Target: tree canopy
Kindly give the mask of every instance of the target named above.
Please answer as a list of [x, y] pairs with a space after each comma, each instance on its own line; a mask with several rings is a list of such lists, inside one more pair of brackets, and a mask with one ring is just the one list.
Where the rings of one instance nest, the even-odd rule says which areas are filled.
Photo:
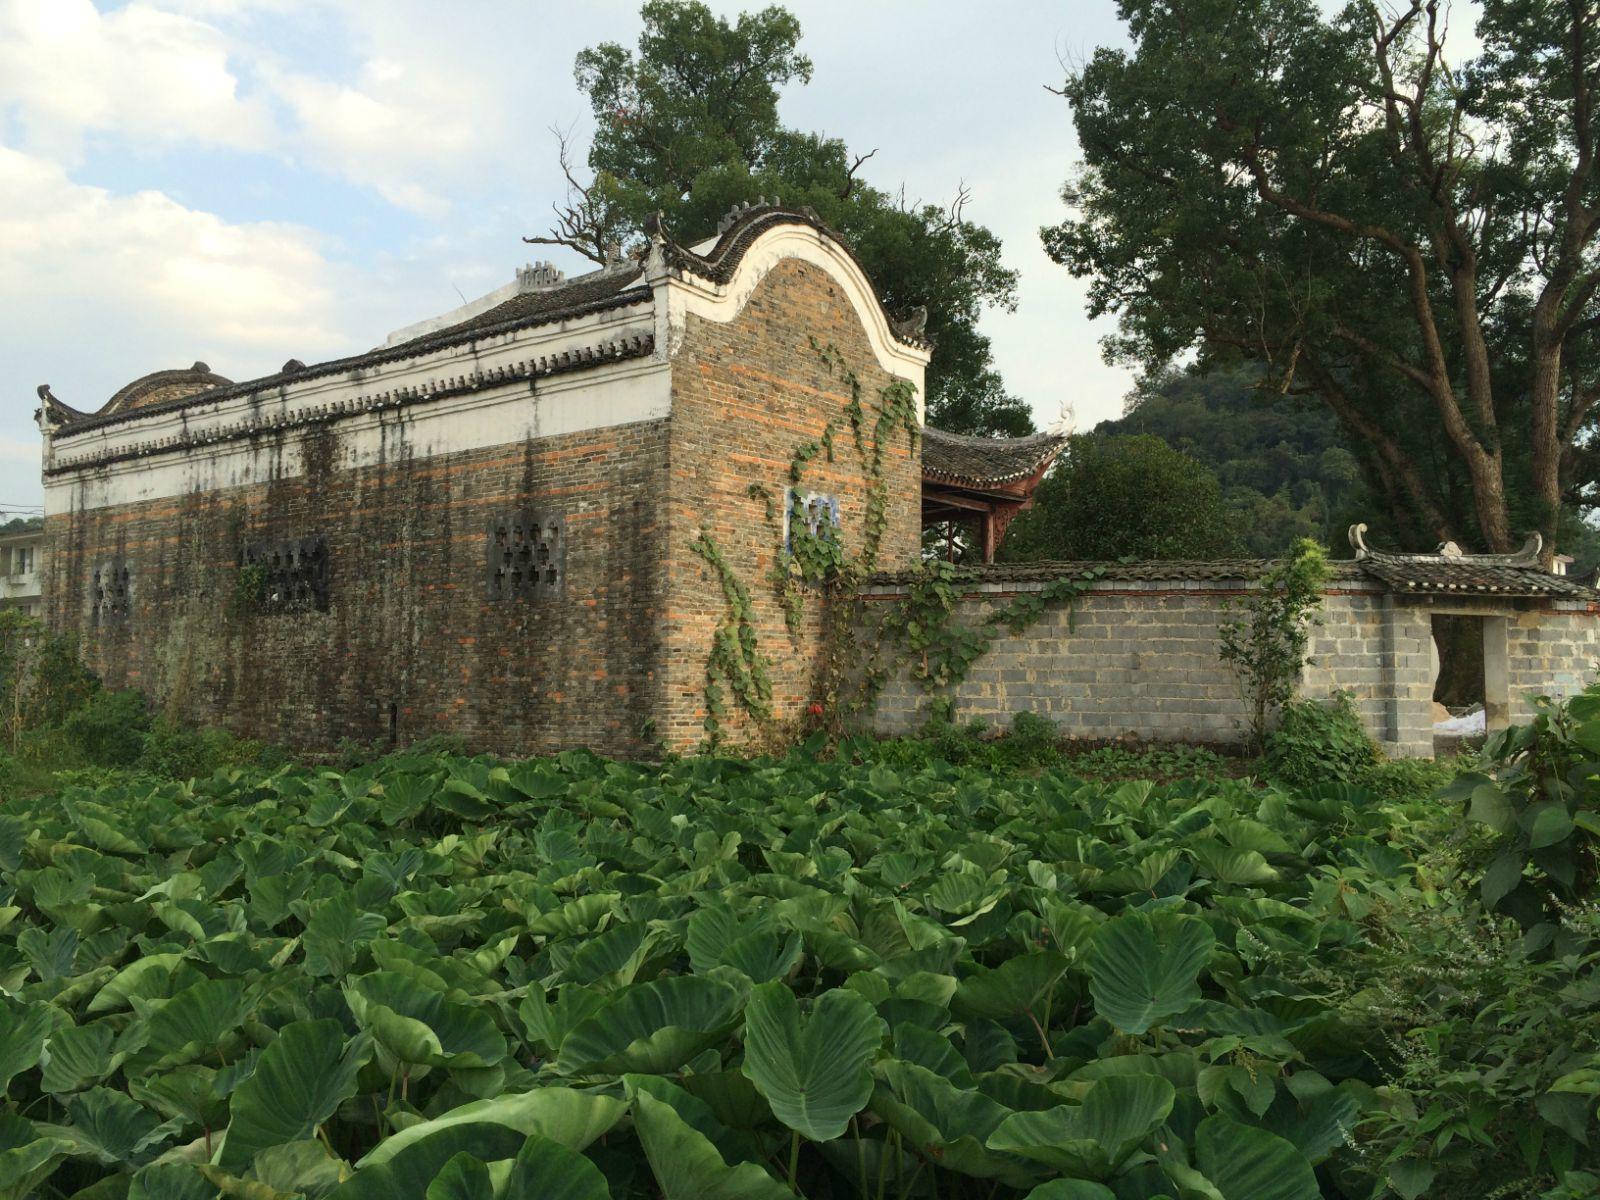
[[1074, 436], [1054, 467], [1035, 492], [1033, 508], [1016, 518], [997, 556], [1004, 561], [1105, 561], [1123, 559], [1200, 559], [1231, 556], [1240, 550], [1216, 475], [1202, 463], [1151, 435], [1111, 436], [1098, 433]]
[[1194, 350], [1208, 363], [1249, 359], [1264, 366], [1282, 394], [1314, 396], [1334, 413], [1397, 523], [1409, 523], [1414, 540], [1453, 538], [1495, 551], [1512, 548], [1519, 525], [1557, 535], [1563, 503], [1590, 503], [1594, 469], [1583, 447], [1600, 387], [1592, 342], [1600, 325], [1594, 106], [1600, 79], [1600, 8], [1588, 0], [1482, 0], [1478, 57], [1454, 64], [1445, 53], [1446, 13], [1437, 0], [1409, 0], [1391, 9], [1362, 0], [1327, 18], [1314, 0], [1120, 0], [1133, 50], [1101, 49], [1065, 82], [1085, 165], [1064, 191], [1073, 215], [1044, 234], [1051, 255], [1091, 282], [1091, 311], [1119, 316], [1112, 352], [1153, 366]]
[[1150, 434], [1204, 464], [1215, 474], [1244, 551], [1253, 557], [1275, 557], [1287, 551], [1299, 538], [1311, 538], [1340, 553], [1348, 526], [1358, 521], [1370, 522], [1380, 543], [1398, 544], [1384, 512], [1372, 495], [1332, 413], [1312, 399], [1284, 399], [1271, 389], [1263, 389], [1260, 370], [1247, 367], [1212, 371], [1170, 370], [1142, 379], [1127, 399], [1124, 417], [1097, 425], [1096, 433], [1113, 435]]
[[707, 236], [732, 205], [777, 197], [788, 207], [808, 207], [849, 241], [891, 313], [927, 310], [926, 333], [936, 345], [926, 379], [929, 421], [954, 432], [1024, 434], [1033, 428], [1028, 406], [1007, 392], [977, 321], [985, 308], [1013, 308], [1017, 274], [1001, 262], [1001, 242], [989, 229], [967, 218], [964, 188], [948, 205], [917, 203], [867, 183], [859, 174], [872, 153], [852, 155], [842, 140], [786, 127], [778, 103], [784, 86], [809, 82], [813, 64], [799, 49], [802, 28], [793, 14], [775, 6], [727, 20], [696, 0], [648, 0], [641, 9], [644, 26], [635, 50], [611, 41], [579, 52], [574, 72], [592, 107], [595, 129], [583, 174], [564, 135], [560, 154], [571, 188], [550, 232], [528, 240], [566, 245], [598, 262], [639, 246], [646, 217], [659, 211], [668, 232], [686, 242]]

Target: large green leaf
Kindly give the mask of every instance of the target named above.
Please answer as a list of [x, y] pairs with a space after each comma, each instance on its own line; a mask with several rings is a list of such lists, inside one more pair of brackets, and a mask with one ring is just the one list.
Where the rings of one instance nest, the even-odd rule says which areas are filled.
[[[578, 1151], [611, 1128], [628, 1108], [625, 1102], [616, 1098], [559, 1087], [546, 1087], [523, 1093], [509, 1094], [455, 1108], [439, 1117], [409, 1127], [384, 1140], [357, 1164], [358, 1170], [388, 1162], [412, 1146], [456, 1127], [483, 1125], [509, 1130], [516, 1134], [518, 1143], [535, 1133]], [[485, 1161], [510, 1155], [487, 1156]]]
[[1116, 1200], [1115, 1193], [1102, 1184], [1085, 1180], [1056, 1180], [1041, 1185], [1029, 1192], [1025, 1200]]
[[1156, 1024], [1189, 1008], [1200, 996], [1198, 977], [1214, 946], [1211, 928], [1198, 918], [1163, 910], [1155, 913], [1127, 912], [1105, 923], [1096, 932], [1087, 962], [1091, 991], [1096, 1011], [1120, 1031], [1141, 1035]]
[[1044, 1002], [1071, 965], [1068, 957], [1054, 951], [1041, 951], [1009, 958], [995, 969], [976, 968], [971, 975], [961, 980], [951, 1005], [961, 1016], [994, 1019], [1002, 1019], [1029, 1013]]
[[156, 1163], [145, 1167], [134, 1175], [129, 1186], [127, 1200], [216, 1200], [219, 1191], [192, 1165], [183, 1163]]
[[763, 913], [739, 917], [727, 905], [714, 905], [696, 911], [688, 923], [685, 944], [694, 971], [702, 975], [720, 966], [733, 967], [757, 984], [787, 976], [801, 958], [802, 941], [798, 933], [774, 928], [771, 918]]
[[362, 947], [383, 931], [387, 923], [381, 914], [362, 910], [352, 892], [346, 891], [324, 902], [315, 910], [307, 924], [302, 939], [305, 952], [305, 970], [315, 976], [342, 976], [352, 968]]
[[74, 1153], [108, 1166], [134, 1165], [155, 1154], [147, 1154], [177, 1133], [175, 1128], [163, 1125], [157, 1116], [124, 1094], [107, 1088], [96, 1088], [68, 1097], [63, 1103], [67, 1124], [40, 1127], [72, 1143]]
[[74, 1147], [73, 1141], [46, 1132], [26, 1119], [13, 1113], [0, 1111], [0, 1200], [28, 1200], [35, 1195], [35, 1188], [50, 1176]]
[[115, 1034], [109, 1024], [94, 1023], [88, 1025], [57, 1030], [48, 1037], [43, 1057], [42, 1087], [45, 1091], [55, 1094], [76, 1091], [100, 1081], [113, 1070], [112, 1047]]
[[1226, 1200], [1316, 1200], [1321, 1194], [1311, 1165], [1292, 1144], [1262, 1129], [1244, 1125], [1223, 1116], [1212, 1116], [1201, 1122], [1195, 1134], [1196, 1166]]
[[581, 1153], [539, 1134], [531, 1134], [518, 1153], [503, 1187], [497, 1194], [499, 1200], [610, 1200], [609, 1188], [600, 1170]]
[[482, 1200], [495, 1195], [488, 1166], [468, 1152], [461, 1152], [451, 1157], [428, 1185], [424, 1200]]
[[38, 1063], [53, 1025], [49, 1008], [44, 1005], [27, 1005], [0, 996], [0, 1096], [4, 1095], [12, 1079]]
[[684, 1121], [670, 1105], [642, 1091], [634, 1097], [634, 1123], [641, 1144], [664, 1200], [793, 1200], [793, 1194], [754, 1162], [742, 1162], [730, 1167], [707, 1138]]
[[358, 1021], [371, 1030], [378, 1043], [403, 1063], [473, 1068], [493, 1066], [506, 1056], [506, 1042], [486, 1010], [448, 1000], [444, 994], [396, 971], [378, 971], [355, 980], [344, 988], [347, 1001]]
[[1081, 1104], [1017, 1113], [1007, 1118], [988, 1138], [987, 1147], [1041, 1161], [1069, 1175], [1108, 1178], [1170, 1114], [1177, 1093], [1169, 1081], [1153, 1074], [1112, 1075], [1095, 1081], [1088, 1089]]
[[1015, 1187], [1027, 1186], [1042, 1174], [1030, 1164], [986, 1147], [987, 1138], [1009, 1117], [1011, 1110], [976, 1088], [959, 1087], [934, 1072], [911, 1063], [889, 1059], [877, 1068], [882, 1082], [875, 1088], [869, 1104], [870, 1110], [901, 1134], [907, 1143], [930, 1155], [943, 1167], [978, 1178], [999, 1179]]
[[785, 984], [776, 981], [754, 988], [746, 1007], [744, 1074], [751, 1079], [781, 1121], [813, 1140], [824, 1141], [840, 1136], [853, 1115], [865, 1105], [873, 1090], [869, 1065], [881, 1045], [885, 1027], [870, 1003], [854, 992], [836, 988], [816, 998], [808, 1019], [802, 1020], [799, 1003]]
[[202, 980], [187, 988], [162, 1004], [149, 1019], [147, 1041], [141, 1056], [158, 1070], [205, 1058], [220, 1061], [219, 1046], [243, 1021], [247, 1008], [243, 985], [238, 979]]
[[355, 1090], [356, 1074], [371, 1055], [371, 1040], [362, 1034], [347, 1043], [340, 1025], [334, 1020], [299, 1021], [285, 1027], [262, 1053], [251, 1076], [241, 1084], [232, 1099], [230, 1120], [218, 1163], [225, 1170], [238, 1174], [265, 1148], [309, 1138]]
[[636, 1072], [662, 1075], [676, 1070], [701, 1051], [721, 1040], [738, 1020], [739, 992], [727, 984], [697, 976], [674, 976], [628, 988], [590, 1018], [580, 1023], [561, 1043], [558, 1069], [567, 1074]]

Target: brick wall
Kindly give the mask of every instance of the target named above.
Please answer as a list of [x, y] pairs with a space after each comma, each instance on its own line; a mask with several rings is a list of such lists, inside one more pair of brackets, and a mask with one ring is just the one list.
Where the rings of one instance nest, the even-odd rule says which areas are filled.
[[[313, 750], [330, 748], [342, 738], [387, 739], [392, 728], [402, 743], [435, 734], [457, 734], [473, 747], [519, 754], [579, 745], [614, 754], [639, 754], [652, 737], [648, 725], [662, 695], [660, 627], [667, 423], [655, 420], [426, 459], [410, 455], [403, 421], [389, 431], [387, 460], [374, 467], [341, 470], [338, 423], [302, 435], [306, 473], [268, 483], [109, 508], [81, 508], [50, 518], [50, 617], [54, 627], [78, 635], [91, 664], [112, 687], [137, 686], [178, 717]], [[558, 512], [566, 522], [566, 582], [560, 596], [490, 602], [485, 579], [490, 521], [525, 508]], [[328, 541], [331, 597], [326, 612], [240, 613], [236, 597], [240, 546], [320, 535]], [[113, 559], [129, 569], [132, 600], [126, 619], [97, 623], [90, 611], [91, 577], [96, 565]]]
[[[803, 630], [791, 638], [770, 573], [783, 540], [783, 502], [795, 449], [821, 437], [830, 420], [835, 423], [833, 462], [820, 454], [807, 465], [801, 488], [838, 496], [845, 552], [855, 555], [862, 544], [868, 477], [845, 414], [852, 397], [841, 370], [830, 370], [814, 346], [832, 346], [860, 381], [869, 451], [880, 391], [892, 378], [879, 367], [852, 306], [841, 297], [839, 285], [820, 267], [793, 259], [783, 261], [763, 279], [737, 317], [724, 325], [692, 316], [673, 362], [668, 624], [666, 658], [667, 699], [661, 734], [670, 749], [688, 749], [703, 740], [705, 668], [712, 637], [728, 611], [717, 578], [690, 546], [703, 528], [710, 532], [752, 597], [761, 649], [770, 664], [776, 717], [794, 719], [811, 697], [820, 627], [817, 599], [808, 597]], [[903, 429], [887, 433], [884, 475], [888, 488], [889, 520], [878, 563], [889, 570], [915, 564], [920, 545], [920, 459]], [[723, 731], [734, 745], [753, 734], [749, 724], [732, 704]], [[748, 489], [758, 482], [772, 497], [773, 515]]]
[[[1242, 740], [1248, 716], [1233, 673], [1218, 657], [1218, 626], [1229, 617], [1225, 603], [1246, 593], [1244, 582], [1163, 580], [1154, 571], [1146, 581], [1102, 581], [1067, 607], [1054, 607], [1020, 634], [1001, 633], [951, 694], [956, 718], [1005, 727], [1019, 711], [1050, 718], [1064, 735], [1095, 740], [1123, 737], [1154, 741], [1229, 743]], [[1369, 733], [1393, 756], [1427, 756], [1433, 754], [1432, 694], [1437, 668], [1432, 648], [1432, 614], [1440, 610], [1486, 619], [1486, 686], [1491, 727], [1528, 716], [1527, 693], [1571, 695], [1593, 680], [1600, 662], [1600, 615], [1585, 606], [1453, 602], [1439, 606], [1398, 600], [1375, 585], [1343, 579], [1328, 590], [1300, 686], [1301, 695], [1321, 699], [1337, 689], [1350, 693]], [[883, 734], [911, 733], [928, 716], [930, 696], [903, 673], [887, 684], [868, 722]], [[1022, 592], [1047, 586], [1042, 582], [977, 585], [960, 603], [958, 620], [971, 627]], [[900, 590], [888, 585], [869, 589], [868, 604], [892, 602]]]

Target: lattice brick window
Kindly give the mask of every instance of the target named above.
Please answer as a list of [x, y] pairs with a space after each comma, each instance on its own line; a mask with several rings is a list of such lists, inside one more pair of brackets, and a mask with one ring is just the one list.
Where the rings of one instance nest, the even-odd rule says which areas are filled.
[[840, 525], [840, 506], [837, 497], [814, 492], [804, 492], [790, 487], [786, 493], [784, 536], [784, 547], [792, 552], [794, 548], [794, 529], [801, 524], [813, 538], [836, 542]]
[[93, 621], [97, 624], [112, 624], [124, 621], [130, 612], [132, 591], [131, 572], [122, 559], [113, 559], [95, 568], [90, 580], [90, 599]]
[[329, 606], [329, 553], [326, 540], [321, 534], [305, 538], [247, 546], [241, 554], [240, 567], [258, 572], [255, 598], [258, 609], [265, 613], [326, 612]]
[[486, 561], [488, 599], [498, 601], [556, 596], [564, 589], [566, 541], [563, 515], [536, 511], [522, 512], [495, 520], [489, 528]]

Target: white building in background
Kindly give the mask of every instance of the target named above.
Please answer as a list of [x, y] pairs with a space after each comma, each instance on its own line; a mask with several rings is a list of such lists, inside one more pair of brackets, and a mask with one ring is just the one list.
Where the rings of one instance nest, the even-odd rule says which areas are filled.
[[42, 575], [44, 544], [42, 521], [35, 520], [21, 528], [0, 532], [0, 608], [18, 607], [30, 616], [42, 616]]

